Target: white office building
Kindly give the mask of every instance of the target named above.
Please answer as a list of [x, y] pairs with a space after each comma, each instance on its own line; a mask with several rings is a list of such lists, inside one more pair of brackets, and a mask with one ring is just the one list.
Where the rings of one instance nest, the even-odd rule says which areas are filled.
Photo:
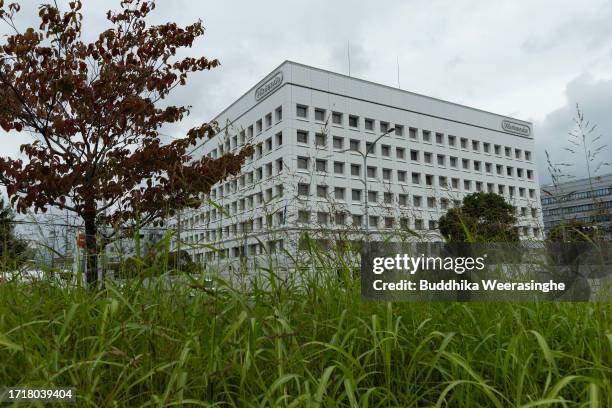
[[[316, 236], [363, 232], [365, 225], [365, 200], [368, 200], [369, 229], [384, 234], [408, 227], [431, 239], [439, 239], [436, 229], [439, 217], [468, 194], [479, 191], [499, 193], [516, 207], [522, 237], [540, 238], [542, 234], [542, 218], [534, 150], [533, 128], [531, 123], [289, 61], [285, 61], [215, 118], [223, 131], [202, 145], [198, 154], [217, 157], [251, 143], [256, 149], [253, 157], [247, 161], [241, 174], [215, 186], [210, 195], [211, 203], [194, 211], [181, 213], [181, 244], [198, 260], [216, 258], [215, 252], [200, 244], [213, 245], [230, 259], [286, 249], [295, 251], [300, 233], [307, 230]], [[368, 156], [366, 169], [362, 155], [369, 147], [372, 152]], [[367, 179], [368, 194], [365, 193], [364, 174]], [[375, 145], [370, 146], [380, 135], [386, 133]]]

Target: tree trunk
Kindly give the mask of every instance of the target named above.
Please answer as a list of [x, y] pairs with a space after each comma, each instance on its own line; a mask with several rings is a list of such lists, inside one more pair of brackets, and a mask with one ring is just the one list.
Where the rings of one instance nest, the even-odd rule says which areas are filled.
[[86, 263], [87, 267], [86, 280], [88, 287], [95, 287], [98, 279], [97, 262], [98, 261], [97, 241], [96, 237], [97, 233], [96, 219], [95, 212], [89, 212], [83, 216], [85, 225], [86, 245]]

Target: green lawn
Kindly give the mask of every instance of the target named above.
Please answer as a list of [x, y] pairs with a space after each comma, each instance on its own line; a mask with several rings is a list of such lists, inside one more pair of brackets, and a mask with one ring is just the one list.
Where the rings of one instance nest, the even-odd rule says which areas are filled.
[[271, 290], [254, 289], [246, 295], [221, 287], [216, 293], [196, 287], [191, 300], [184, 289], [163, 290], [159, 287], [143, 288], [136, 284], [119, 290], [111, 284], [104, 291], [62, 290], [42, 283], [31, 286], [8, 283], [0, 284], [0, 384], [15, 386], [75, 387], [79, 406], [238, 406], [347, 407], [432, 406], [449, 407], [572, 406], [612, 407], [612, 309], [610, 304], [502, 304], [498, 303], [460, 304], [362, 303], [358, 282], [324, 273], [296, 287], [273, 280]]

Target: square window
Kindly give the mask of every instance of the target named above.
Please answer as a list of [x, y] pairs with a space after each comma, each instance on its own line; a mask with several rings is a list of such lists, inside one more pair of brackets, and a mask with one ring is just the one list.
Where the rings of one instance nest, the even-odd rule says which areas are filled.
[[363, 223], [363, 216], [361, 215], [352, 214], [352, 222], [353, 226], [357, 227], [361, 227]]
[[407, 172], [403, 170], [398, 170], [397, 172], [398, 182], [406, 182], [406, 178]]
[[298, 157], [297, 160], [297, 165], [298, 169], [303, 169], [307, 170], [308, 168], [308, 166], [309, 158], [305, 157]]
[[389, 129], [389, 123], [387, 122], [382, 122], [381, 120], [380, 125], [380, 132], [383, 133], [387, 133]]
[[349, 126], [355, 128], [359, 127], [359, 117], [354, 115], [349, 115]]
[[359, 151], [360, 149], [360, 140], [350, 139], [350, 150], [353, 151]]
[[409, 138], [415, 140], [417, 139], [417, 128], [410, 127], [409, 130]]
[[343, 142], [344, 140], [343, 138], [338, 136], [334, 136], [333, 139], [333, 147], [336, 149], [342, 149], [344, 146]]
[[404, 134], [404, 127], [401, 125], [395, 124], [395, 135], [398, 136], [402, 137]]
[[371, 142], [366, 142], [366, 153], [369, 152], [373, 154], [376, 154], [376, 150], [375, 145]]
[[364, 118], [364, 126], [365, 130], [372, 131], [374, 130], [374, 121], [375, 120], [366, 118], [365, 120]]
[[412, 175], [412, 183], [415, 184], [420, 184], [420, 173], [417, 173], [413, 172]]
[[437, 164], [440, 166], [445, 166], [445, 156], [440, 154], [438, 154], [437, 157]]
[[408, 204], [408, 194], [399, 194], [398, 197], [398, 201], [400, 206], [407, 206]]
[[351, 164], [351, 176], [360, 176], [361, 171], [360, 169], [360, 165], [356, 164]]
[[487, 142], [483, 143], [483, 151], [486, 153], [490, 153], [490, 143], [485, 143]]
[[375, 178], [376, 176], [376, 167], [370, 166], [368, 166], [367, 169], [367, 177], [370, 178]]
[[304, 105], [299, 105], [299, 103], [296, 107], [296, 113], [297, 117], [302, 118], [307, 118], [308, 114], [308, 107]]
[[469, 169], [470, 167], [470, 160], [468, 159], [462, 159], [462, 168], [465, 169]]
[[310, 211], [304, 210], [299, 210], [298, 213], [298, 222], [302, 223], [306, 223], [310, 222]]
[[435, 197], [427, 197], [427, 204], [428, 208], [435, 208], [436, 206], [436, 201]]
[[472, 140], [472, 150], [475, 151], [479, 151], [480, 149], [479, 142], [475, 140]]
[[390, 217], [385, 217], [384, 221], [385, 225], [385, 229], [386, 227], [388, 229], [393, 228], [394, 224], [394, 218]]
[[275, 118], [276, 122], [280, 122], [282, 119], [282, 106], [280, 106], [275, 109]]
[[344, 200], [345, 196], [345, 188], [339, 187], [335, 187], [334, 191], [334, 195], [336, 199], [340, 200]]
[[[310, 184], [300, 183], [298, 185], [298, 195], [301, 196], [308, 196], [309, 194], [309, 190]], [[260, 202], [262, 201], [257, 201]]]
[[522, 153], [521, 149], [515, 149], [515, 158], [517, 159], [521, 159]]
[[457, 168], [458, 158], [456, 157], [451, 156], [450, 159], [450, 166], [454, 168]]
[[481, 171], [481, 163], [482, 162], [474, 160], [476, 161], [473, 162], [473, 167], [475, 171]]
[[315, 146], [322, 147], [326, 146], [327, 139], [327, 135], [323, 133], [319, 133], [315, 134]]
[[384, 195], [384, 202], [385, 204], [389, 204], [393, 203], [393, 194], [389, 192], [385, 192]]
[[333, 112], [332, 115], [332, 123], [338, 125], [342, 125], [342, 121], [343, 117], [342, 113], [337, 112]]
[[322, 225], [324, 225], [328, 224], [329, 218], [329, 214], [325, 212], [317, 212], [317, 222]]
[[442, 133], [436, 132], [436, 143], [439, 144], [443, 144], [444, 136]]
[[431, 164], [432, 162], [432, 153], [428, 152], [424, 152], [424, 162], [428, 164]]
[[327, 186], [323, 185], [318, 185], [317, 188], [317, 197], [322, 198], [326, 198], [327, 196]]
[[431, 132], [428, 130], [422, 130], [422, 140], [425, 142], [431, 142]]
[[413, 195], [413, 206], [416, 207], [421, 207], [422, 203], [422, 197], [420, 196], [415, 195], [414, 197]]
[[308, 132], [306, 131], [301, 130], [297, 130], [297, 142], [300, 143], [307, 144], [308, 142]]
[[460, 138], [460, 145], [462, 149], [467, 149], [468, 139], [466, 138]]
[[464, 190], [469, 191], [471, 190], [471, 181], [469, 180], [464, 180]]
[[390, 157], [391, 151], [391, 147], [388, 145], [382, 145], [381, 148], [381, 154], [385, 157]]
[[344, 162], [334, 162], [334, 173], [337, 174], [343, 174], [344, 172]]
[[501, 146], [496, 144], [495, 146], [494, 144], [494, 151], [495, 155], [500, 155], [501, 150]]
[[315, 120], [317, 121], [324, 122], [325, 120], [325, 109], [315, 108]]
[[431, 186], [433, 186], [434, 182], [434, 176], [429, 174], [425, 176], [425, 179], [426, 185]]
[[326, 172], [327, 170], [327, 162], [326, 160], [318, 159], [316, 161], [316, 171], [322, 172]]
[[335, 212], [334, 220], [335, 224], [340, 225], [344, 225], [346, 221], [346, 216], [345, 212], [337, 212], [336, 214]]
[[361, 201], [361, 190], [357, 189], [352, 189], [352, 200], [355, 201]]
[[453, 146], [452, 147], [456, 146], [456, 137], [452, 135], [449, 135], [448, 138], [448, 142], [449, 146]]
[[405, 158], [405, 149], [400, 147], [396, 147], [396, 158], [402, 160]]
[[383, 171], [383, 180], [387, 181], [391, 181], [391, 177], [392, 171], [391, 169], [384, 168]]
[[410, 152], [410, 156], [412, 161], [418, 161], [419, 159], [419, 152], [416, 150], [411, 150]]
[[379, 220], [378, 216], [369, 216], [369, 226], [377, 227], [378, 225]]
[[377, 191], [368, 191], [368, 202], [376, 202], [377, 200], [378, 195]]
[[530, 151], [526, 151], [524, 152], [525, 160], [530, 161], [531, 161], [531, 153]]

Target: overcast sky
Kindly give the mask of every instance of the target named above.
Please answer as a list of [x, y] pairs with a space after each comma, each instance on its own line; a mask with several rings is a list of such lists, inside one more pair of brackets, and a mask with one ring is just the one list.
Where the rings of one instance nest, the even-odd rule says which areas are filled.
[[[575, 111], [575, 104], [580, 103], [588, 119], [597, 124], [605, 142], [611, 142], [612, 128], [612, 4], [609, 0], [567, 1], [516, 0], [508, 1], [324, 1], [230, 1], [160, 0], [151, 22], [174, 21], [184, 25], [201, 18], [207, 30], [205, 35], [192, 49], [191, 54], [219, 58], [222, 64], [217, 70], [197, 74], [172, 98], [173, 103], [193, 105], [192, 114], [180, 128], [168, 130], [174, 137], [194, 125], [209, 120], [286, 59], [342, 73], [348, 73], [347, 42], [350, 41], [351, 72], [353, 76], [392, 86], [398, 86], [398, 60], [400, 88], [534, 122], [540, 182], [549, 182], [543, 150], [548, 149], [554, 159], [560, 161], [573, 160], [563, 151]], [[97, 34], [105, 25], [105, 10], [118, 5], [119, 1], [87, 0], [84, 11], [87, 36]], [[0, 155], [16, 155], [19, 143], [29, 140], [23, 136], [0, 134]], [[25, 7], [20, 24], [24, 27], [32, 23], [33, 10]], [[576, 165], [571, 172], [579, 176], [584, 174], [583, 166]], [[606, 154], [612, 159], [612, 145]]]

